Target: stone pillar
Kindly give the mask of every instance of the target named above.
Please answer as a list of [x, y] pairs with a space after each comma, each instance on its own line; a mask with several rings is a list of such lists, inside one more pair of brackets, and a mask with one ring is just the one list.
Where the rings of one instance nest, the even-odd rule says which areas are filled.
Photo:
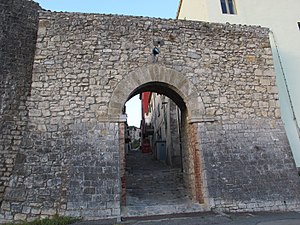
[[197, 124], [192, 123], [192, 124], [189, 125], [190, 144], [193, 156], [194, 174], [194, 185], [193, 183], [195, 190], [195, 201], [196, 199], [199, 203], [203, 203], [202, 183], [201, 180], [202, 180], [201, 173], [200, 154], [200, 141], [198, 138], [197, 128]]
[[119, 128], [120, 136], [119, 135], [120, 142], [119, 140], [120, 145], [119, 150], [120, 148], [120, 170], [121, 188], [121, 205], [126, 205], [126, 178], [125, 169], [126, 165], [125, 154], [125, 138], [126, 126], [126, 122], [125, 124], [124, 122], [119, 124]]
[[[183, 123], [182, 128], [182, 139], [184, 148], [183, 149], [183, 164], [184, 180], [189, 196], [194, 200], [200, 203], [203, 203], [202, 184], [202, 180], [200, 150], [200, 142], [197, 127], [198, 123], [193, 123], [189, 121], [189, 122], [185, 119], [183, 119], [182, 122]], [[183, 114], [183, 118], [185, 118]]]

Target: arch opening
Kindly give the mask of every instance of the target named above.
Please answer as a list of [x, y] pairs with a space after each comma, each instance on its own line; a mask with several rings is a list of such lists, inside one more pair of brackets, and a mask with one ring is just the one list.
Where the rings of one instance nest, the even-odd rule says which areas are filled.
[[127, 102], [128, 101], [134, 96], [138, 94], [140, 94], [144, 92], [151, 92], [156, 93], [167, 96], [168, 98], [172, 99], [180, 109], [180, 110], [184, 111], [187, 109], [186, 104], [183, 99], [178, 93], [179, 92], [174, 90], [176, 89], [169, 84], [161, 82], [150, 82], [142, 85], [137, 88], [131, 93], [126, 101]]
[[[181, 92], [170, 84], [163, 82], [155, 81], [142, 84], [133, 90], [128, 96], [123, 106], [123, 112], [126, 113], [125, 103], [138, 94], [141, 100], [142, 114], [140, 142], [140, 148], [135, 148], [129, 147], [125, 140], [125, 145], [124, 163], [122, 184], [123, 190], [122, 206], [123, 210], [131, 215], [140, 214], [131, 210], [142, 206], [153, 207], [152, 213], [156, 212], [157, 205], [168, 205], [169, 213], [178, 213], [178, 207], [180, 212], [186, 212], [188, 204], [194, 204], [193, 210], [198, 209], [203, 200], [197, 197], [195, 169], [193, 150], [190, 144], [191, 136], [191, 124], [187, 123], [188, 113], [188, 107]], [[130, 133], [126, 125], [125, 139], [127, 140], [133, 138], [126, 136]]]

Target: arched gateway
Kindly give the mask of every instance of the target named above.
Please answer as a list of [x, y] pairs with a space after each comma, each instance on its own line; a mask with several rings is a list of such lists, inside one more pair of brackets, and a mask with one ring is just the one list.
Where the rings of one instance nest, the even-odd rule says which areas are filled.
[[[195, 202], [200, 202], [208, 210], [214, 208], [225, 211], [285, 210], [299, 209], [300, 183], [279, 112], [278, 98], [271, 52], [268, 29], [257, 27], [137, 17], [40, 11], [35, 2], [24, 0], [3, 3], [2, 12], [4, 36], [0, 36], [5, 46], [1, 48], [0, 89], [0, 223], [15, 220], [22, 220], [55, 215], [81, 216], [87, 219], [121, 217], [122, 183], [127, 184], [124, 180], [124, 118], [121, 112], [125, 102], [134, 95], [144, 91], [154, 91], [171, 97], [182, 110], [183, 120], [186, 184], [190, 194]], [[152, 50], [157, 42], [165, 44], [160, 46], [160, 54], [153, 60]]]
[[[196, 202], [203, 204], [204, 200], [203, 191], [204, 181], [202, 179], [202, 174], [200, 161], [201, 159], [201, 153], [199, 147], [194, 144], [199, 143], [197, 132], [192, 123], [199, 122], [199, 118], [205, 118], [205, 111], [203, 103], [198, 91], [194, 84], [186, 77], [174, 70], [163, 67], [165, 66], [155, 64], [140, 69], [134, 70], [122, 79], [118, 84], [112, 95], [108, 110], [108, 116], [112, 118], [122, 118], [123, 108], [126, 101], [135, 95], [147, 91], [156, 92], [165, 95], [174, 101], [182, 111], [182, 127], [184, 136], [182, 141], [183, 147], [183, 155], [182, 157], [185, 184], [189, 192], [189, 196]], [[125, 160], [124, 147], [125, 136], [121, 137], [121, 143], [120, 147], [121, 159], [121, 175], [123, 199], [123, 205], [126, 205], [125, 196], [126, 179], [125, 178], [125, 170], [124, 165], [126, 164]], [[189, 209], [187, 204], [181, 212], [187, 212], [195, 210], [193, 209]], [[120, 134], [124, 134], [124, 124], [120, 126]], [[202, 206], [201, 210], [205, 209], [205, 205]], [[169, 212], [165, 208], [164, 212]], [[174, 212], [170, 209], [169, 213]], [[160, 190], [152, 190], [157, 192]]]

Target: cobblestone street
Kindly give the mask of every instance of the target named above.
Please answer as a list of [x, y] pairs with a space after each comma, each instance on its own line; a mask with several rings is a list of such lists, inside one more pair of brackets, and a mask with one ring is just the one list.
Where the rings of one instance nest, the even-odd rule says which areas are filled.
[[193, 212], [202, 211], [201, 204], [193, 203], [188, 196], [184, 186], [183, 177], [180, 168], [171, 168], [162, 162], [155, 160], [151, 153], [142, 153], [139, 151], [132, 151], [127, 155], [126, 162], [127, 177], [126, 178], [126, 207], [123, 207], [123, 216], [154, 215], [175, 213], [182, 212]]

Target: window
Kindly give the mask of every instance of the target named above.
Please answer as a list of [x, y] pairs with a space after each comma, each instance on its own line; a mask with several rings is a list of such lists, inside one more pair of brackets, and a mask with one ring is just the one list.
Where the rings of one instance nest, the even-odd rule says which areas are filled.
[[235, 3], [234, 5], [234, 0], [220, 0], [221, 4], [222, 13], [225, 14], [236, 14]]

